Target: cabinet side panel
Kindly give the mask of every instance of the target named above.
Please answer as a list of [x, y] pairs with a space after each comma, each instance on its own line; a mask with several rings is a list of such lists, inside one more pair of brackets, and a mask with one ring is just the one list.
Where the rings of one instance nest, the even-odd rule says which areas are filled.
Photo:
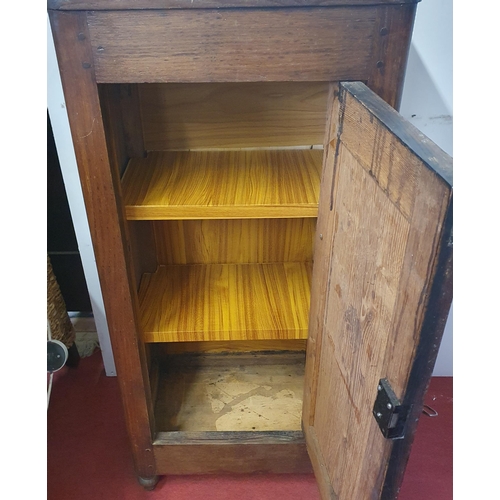
[[[145, 152], [142, 137], [142, 131], [138, 93], [135, 85], [120, 85], [110, 84], [98, 86], [102, 113], [110, 164], [116, 178], [122, 176], [130, 157], [142, 157]], [[130, 254], [134, 277], [138, 285], [144, 272], [154, 272], [157, 265], [154, 250], [154, 243], [151, 225], [148, 221], [129, 221], [127, 225], [128, 233], [127, 238], [130, 242]]]
[[377, 23], [378, 31], [374, 36], [373, 50], [371, 60], [370, 75], [366, 82], [367, 86], [394, 108], [399, 109], [401, 100], [409, 50], [416, 9], [416, 4], [407, 4], [389, 7], [381, 7], [377, 12], [378, 19]]
[[85, 12], [51, 12], [50, 16], [78, 167], [95, 254], [119, 380], [128, 431], [137, 472], [140, 476], [153, 477], [155, 469], [151, 440], [151, 431], [153, 424], [153, 415], [144, 348], [138, 337], [134, 278], [130, 271], [123, 217], [116, 198], [119, 186], [116, 169], [110, 166], [104, 128], [89, 42]]

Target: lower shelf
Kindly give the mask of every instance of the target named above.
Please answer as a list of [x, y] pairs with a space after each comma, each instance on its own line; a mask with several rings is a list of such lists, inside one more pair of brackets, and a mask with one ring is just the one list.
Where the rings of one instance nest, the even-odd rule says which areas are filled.
[[311, 263], [180, 265], [160, 266], [155, 273], [144, 274], [139, 291], [142, 337], [145, 342], [216, 341], [231, 340], [307, 339], [308, 320], [310, 297]]
[[216, 431], [222, 432], [243, 431], [301, 431], [301, 425], [304, 376], [305, 351], [294, 352], [202, 354], [198, 355], [190, 354], [171, 356], [161, 362], [158, 369], [158, 380], [155, 384], [156, 388], [155, 422], [157, 431], [178, 431], [193, 432]]
[[250, 473], [258, 472], [279, 473], [306, 473], [312, 471], [301, 427], [301, 421], [305, 352], [271, 352], [263, 352], [171, 355], [155, 359], [152, 379], [153, 395], [155, 402], [155, 425], [154, 454], [158, 474], [173, 474]]

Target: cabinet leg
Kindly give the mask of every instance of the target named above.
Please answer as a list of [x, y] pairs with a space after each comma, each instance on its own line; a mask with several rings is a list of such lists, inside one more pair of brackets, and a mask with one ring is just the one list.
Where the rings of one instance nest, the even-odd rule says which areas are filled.
[[157, 476], [149, 477], [143, 477], [139, 476], [138, 479], [140, 485], [145, 489], [149, 491], [153, 491], [155, 487], [158, 482], [159, 478], [159, 476], [155, 475]]

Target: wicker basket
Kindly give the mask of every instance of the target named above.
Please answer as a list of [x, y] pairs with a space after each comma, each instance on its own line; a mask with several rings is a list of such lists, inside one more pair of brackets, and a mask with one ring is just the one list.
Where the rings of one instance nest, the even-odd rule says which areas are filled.
[[47, 256], [47, 316], [50, 326], [52, 339], [61, 341], [68, 349], [75, 343], [75, 329], [69, 317], [64, 300], [52, 268], [49, 256]]

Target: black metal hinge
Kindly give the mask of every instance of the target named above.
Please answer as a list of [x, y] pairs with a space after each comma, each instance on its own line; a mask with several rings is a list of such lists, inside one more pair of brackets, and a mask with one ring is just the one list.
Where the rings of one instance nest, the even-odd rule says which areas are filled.
[[383, 435], [388, 439], [400, 439], [404, 438], [405, 425], [407, 416], [409, 412], [409, 408], [402, 405], [393, 390], [387, 379], [381, 379], [378, 384], [377, 395], [373, 409], [373, 414]]

